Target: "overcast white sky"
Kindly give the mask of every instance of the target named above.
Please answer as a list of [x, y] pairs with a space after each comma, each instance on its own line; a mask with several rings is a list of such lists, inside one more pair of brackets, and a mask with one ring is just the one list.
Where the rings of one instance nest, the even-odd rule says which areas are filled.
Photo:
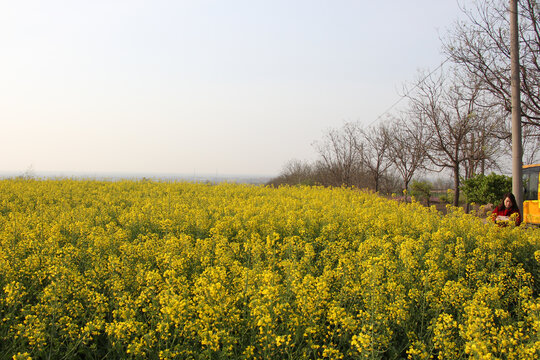
[[360, 121], [369, 125], [399, 98], [398, 92], [404, 82], [413, 80], [418, 69], [436, 68], [443, 60], [440, 37], [461, 14], [456, 0], [389, 0], [385, 1], [351, 0], [138, 0], [48, 1], [4, 0], [0, 2], [0, 153], [0, 171], [24, 171], [32, 165], [34, 171], [171, 173], [276, 175], [289, 159], [311, 160], [317, 156], [312, 145], [330, 128], [340, 127], [345, 121]]

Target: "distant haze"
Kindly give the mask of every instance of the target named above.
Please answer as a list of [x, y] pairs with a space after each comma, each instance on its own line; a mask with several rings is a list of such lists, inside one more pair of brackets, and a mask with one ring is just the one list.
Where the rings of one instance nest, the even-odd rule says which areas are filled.
[[163, 173], [123, 173], [113, 172], [109, 173], [103, 172], [84, 172], [62, 171], [48, 171], [36, 172], [32, 170], [27, 170], [23, 172], [0, 172], [0, 179], [12, 179], [16, 178], [37, 179], [69, 179], [92, 180], [108, 181], [131, 180], [139, 181], [144, 180], [163, 182], [193, 182], [219, 184], [220, 183], [231, 183], [261, 185], [267, 184], [273, 177], [259, 175], [231, 174], [226, 175], [214, 174], [185, 174]]
[[330, 128], [341, 126], [346, 121], [360, 121], [369, 125], [397, 100], [402, 83], [413, 79], [418, 68], [436, 68], [442, 61], [440, 38], [461, 13], [455, 0], [368, 1], [279, 0], [93, 1], [22, 1], [5, 1], [0, 4], [0, 125], [0, 172], [21, 172], [31, 167], [36, 172], [78, 173], [219, 174], [277, 175], [289, 159], [312, 160], [316, 155], [312, 145]]

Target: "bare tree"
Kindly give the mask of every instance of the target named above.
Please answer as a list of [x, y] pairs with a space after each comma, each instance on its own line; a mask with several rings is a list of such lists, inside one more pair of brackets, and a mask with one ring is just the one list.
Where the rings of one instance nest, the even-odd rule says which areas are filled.
[[480, 94], [480, 87], [469, 83], [465, 85], [459, 76], [454, 73], [446, 74], [440, 73], [434, 75], [422, 76], [416, 88], [415, 92], [409, 95], [411, 110], [415, 115], [416, 126], [423, 128], [428, 136], [425, 141], [426, 154], [431, 164], [440, 170], [448, 169], [452, 172], [454, 181], [454, 206], [459, 204], [460, 173], [465, 161], [469, 158], [470, 152], [466, 149], [471, 146], [470, 135], [479, 129], [479, 119], [478, 106], [476, 102]]
[[[464, 147], [466, 153], [464, 165], [464, 178], [467, 179], [477, 174], [485, 174], [487, 170], [501, 170], [499, 164], [501, 159], [510, 154], [511, 146], [507, 146], [507, 142], [502, 140], [511, 141], [511, 134], [506, 117], [502, 112], [494, 108], [483, 106], [485, 93], [481, 92], [476, 94], [474, 111], [471, 115], [474, 119], [475, 125], [467, 136]], [[462, 87], [467, 85], [462, 83]]]
[[[491, 96], [491, 101], [484, 105], [502, 107], [507, 113], [511, 112], [511, 84], [509, 20], [508, 15], [508, 0], [484, 0], [474, 2], [475, 6], [471, 9], [462, 7], [463, 11], [468, 17], [468, 21], [458, 22], [443, 41], [443, 49], [453, 62], [466, 72], [471, 75], [480, 83], [482, 91], [488, 92]], [[519, 22], [521, 102], [522, 118], [525, 125], [540, 126], [540, 30], [539, 9], [537, 0], [521, 0], [519, 4]]]
[[297, 185], [301, 184], [308, 185], [314, 184], [315, 175], [314, 166], [307, 162], [304, 162], [299, 160], [293, 159], [286, 163], [278, 176], [270, 180], [267, 184], [277, 186], [285, 184], [293, 185]]
[[362, 157], [362, 163], [366, 171], [370, 174], [374, 184], [375, 191], [379, 191], [380, 183], [386, 172], [392, 163], [389, 159], [390, 144], [389, 137], [389, 132], [388, 127], [382, 123], [379, 125], [365, 129], [360, 129], [361, 139], [356, 144], [358, 152]]
[[318, 166], [319, 169], [324, 168], [323, 172], [327, 174], [329, 179], [325, 181], [327, 185], [341, 186], [342, 185], [356, 185], [359, 172], [361, 172], [361, 155], [357, 145], [358, 132], [357, 128], [354, 124], [346, 123], [341, 130], [333, 129], [327, 132], [322, 141], [315, 142], [314, 146], [320, 156], [320, 160]]
[[388, 135], [388, 158], [401, 177], [403, 189], [408, 190], [410, 182], [415, 173], [424, 168], [427, 157], [425, 142], [427, 136], [424, 129], [419, 122], [411, 121], [407, 121], [403, 119], [395, 119], [389, 128]]

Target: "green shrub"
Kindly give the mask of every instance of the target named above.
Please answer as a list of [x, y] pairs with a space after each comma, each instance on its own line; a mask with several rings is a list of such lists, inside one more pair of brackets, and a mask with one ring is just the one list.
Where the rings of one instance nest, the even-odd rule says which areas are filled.
[[429, 206], [430, 205], [430, 201], [432, 186], [429, 182], [423, 181], [418, 181], [414, 180], [411, 184], [410, 188], [411, 190], [411, 194], [420, 201], [425, 200], [427, 205]]
[[495, 204], [500, 201], [500, 200], [504, 194], [511, 191], [512, 187], [512, 178], [504, 175], [498, 175], [493, 173], [487, 176], [480, 174], [467, 179], [461, 179], [462, 184], [460, 188], [465, 194], [469, 203], [486, 204], [490, 203]]
[[454, 191], [451, 189], [447, 189], [445, 194], [440, 195], [439, 200], [444, 203], [449, 204], [453, 203], [454, 195]]

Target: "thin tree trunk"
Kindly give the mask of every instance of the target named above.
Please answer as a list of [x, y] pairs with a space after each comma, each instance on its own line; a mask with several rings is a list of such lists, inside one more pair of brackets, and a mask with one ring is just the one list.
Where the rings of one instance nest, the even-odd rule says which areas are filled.
[[454, 198], [453, 205], [457, 207], [458, 205], [459, 207], [459, 194], [460, 196], [459, 190], [460, 192], [459, 187], [460, 184], [459, 179], [459, 167], [460, 166], [456, 165], [454, 167]]
[[406, 179], [404, 182], [404, 193], [405, 201], [407, 204], [408, 200], [408, 182]]

